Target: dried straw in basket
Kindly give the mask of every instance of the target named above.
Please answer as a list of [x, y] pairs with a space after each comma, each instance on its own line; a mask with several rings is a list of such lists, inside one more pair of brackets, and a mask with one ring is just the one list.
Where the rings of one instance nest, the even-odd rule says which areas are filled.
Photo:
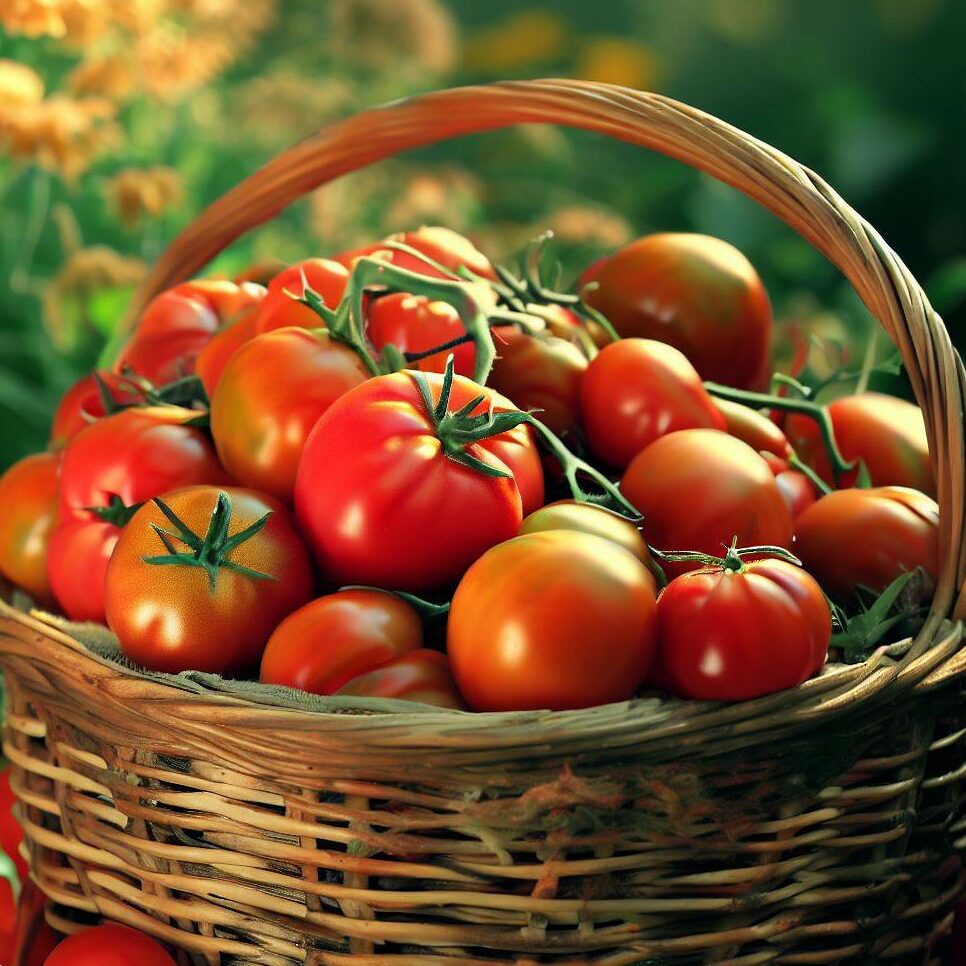
[[63, 625], [5, 607], [0, 615], [0, 658], [9, 690], [6, 738], [34, 875], [49, 899], [48, 919], [67, 930], [96, 915], [128, 922], [178, 946], [184, 963], [355, 966], [483, 966], [494, 962], [580, 964], [934, 962], [963, 883], [964, 676], [964, 395], [964, 369], [920, 287], [878, 235], [811, 171], [719, 120], [657, 95], [575, 81], [538, 81], [446, 91], [372, 110], [329, 127], [277, 158], [209, 208], [165, 253], [139, 295], [131, 318], [151, 295], [199, 270], [216, 252], [305, 192], [348, 171], [412, 147], [521, 122], [559, 123], [599, 132], [666, 153], [735, 186], [782, 218], [841, 269], [899, 347], [926, 419], [942, 515], [942, 574], [927, 622], [915, 639], [883, 648], [862, 665], [833, 667], [795, 690], [732, 706], [644, 699], [577, 712], [479, 715], [343, 700], [307, 709], [279, 695], [190, 676], [163, 679], [137, 673], [95, 653]]

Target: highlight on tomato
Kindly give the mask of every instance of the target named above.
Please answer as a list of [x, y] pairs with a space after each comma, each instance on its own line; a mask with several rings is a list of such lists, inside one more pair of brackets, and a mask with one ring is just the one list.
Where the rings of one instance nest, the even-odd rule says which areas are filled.
[[145, 503], [123, 530], [108, 566], [106, 585], [106, 614], [109, 627], [117, 636], [124, 653], [138, 665], [174, 674], [189, 669], [236, 675], [256, 669], [269, 638], [282, 619], [311, 599], [314, 578], [308, 554], [285, 506], [267, 495], [244, 489], [194, 485]]
[[41, 607], [52, 603], [52, 594], [47, 571], [47, 562], [50, 539], [56, 523], [59, 502], [58, 487], [60, 457], [50, 452], [25, 457], [7, 469], [0, 478], [0, 575], [21, 588]]
[[923, 416], [918, 406], [900, 398], [876, 392], [864, 392], [834, 400], [827, 408], [837, 445], [845, 461], [857, 463], [854, 468], [840, 475], [837, 481], [815, 421], [806, 415], [790, 413], [785, 421], [785, 432], [800, 458], [815, 470], [825, 482], [843, 488], [853, 487], [859, 478], [859, 462], [864, 463], [872, 486], [905, 486], [935, 497], [936, 487]]
[[[740, 546], [771, 545], [791, 549], [793, 537], [793, 519], [766, 460], [747, 444], [721, 431], [706, 429], [682, 430], [659, 438], [635, 457], [622, 478], [621, 491], [643, 515], [643, 531], [649, 545], [661, 551], [695, 550], [714, 556], [736, 536]], [[670, 577], [692, 568], [686, 561], [675, 561], [665, 567]]]
[[439, 651], [423, 648], [406, 653], [379, 667], [353, 678], [340, 688], [336, 694], [411, 701], [443, 708], [465, 710], [465, 705], [454, 681], [448, 658]]
[[220, 459], [230, 474], [240, 483], [290, 503], [305, 442], [318, 419], [339, 397], [365, 381], [369, 374], [361, 358], [352, 348], [336, 341], [326, 329], [285, 328], [261, 335], [241, 347], [226, 365], [211, 402], [211, 429]]
[[790, 554], [745, 561], [745, 557], [775, 552], [775, 548], [759, 547], [738, 550], [733, 542], [722, 558], [704, 554], [680, 555], [701, 567], [676, 577], [662, 590], [656, 605], [657, 623], [656, 654], [650, 680], [661, 688], [683, 698], [719, 701], [746, 700], [797, 686], [820, 671], [826, 661], [832, 630], [831, 613], [821, 587]]
[[45, 966], [176, 966], [175, 961], [157, 941], [143, 933], [128, 926], [112, 923], [85, 929], [62, 940], [46, 959]]
[[470, 567], [456, 589], [449, 616], [447, 646], [455, 680], [468, 705], [475, 711], [581, 708], [629, 699], [638, 690], [650, 666], [654, 648], [656, 593], [654, 578], [636, 556], [608, 539], [572, 530], [529, 532], [491, 548]]
[[879, 593], [901, 574], [920, 568], [935, 582], [939, 575], [939, 509], [935, 501], [924, 494], [906, 487], [890, 486], [868, 489], [843, 489], [825, 495], [796, 519], [796, 551], [805, 565], [830, 595], [850, 599], [860, 587]]
[[772, 319], [770, 302], [758, 274], [746, 257], [729, 243], [707, 235], [663, 233], [644, 236], [614, 253], [595, 269], [582, 291], [586, 303], [603, 314], [622, 337], [639, 337], [664, 341], [683, 352], [703, 379], [741, 388], [756, 388], [767, 378]]
[[605, 463], [619, 469], [625, 468], [637, 454], [659, 437], [680, 430], [701, 428], [722, 430], [726, 428], [725, 420], [704, 387], [695, 369], [684, 355], [674, 347], [652, 339], [624, 338], [603, 348], [590, 364], [580, 386], [581, 417], [591, 451]]
[[337, 399], [316, 423], [304, 447], [295, 488], [295, 504], [298, 518], [324, 575], [335, 584], [361, 584], [418, 592], [453, 585], [473, 561], [491, 546], [515, 535], [524, 515], [543, 504], [544, 484], [540, 458], [530, 427], [521, 424], [500, 432], [500, 415], [519, 412], [507, 398], [452, 372], [452, 365], [444, 375], [406, 371], [369, 379]]
[[792, 455], [792, 447], [782, 429], [770, 418], [762, 412], [749, 406], [730, 400], [712, 397], [712, 403], [724, 418], [726, 432], [746, 443], [757, 452], [771, 454], [785, 461]]

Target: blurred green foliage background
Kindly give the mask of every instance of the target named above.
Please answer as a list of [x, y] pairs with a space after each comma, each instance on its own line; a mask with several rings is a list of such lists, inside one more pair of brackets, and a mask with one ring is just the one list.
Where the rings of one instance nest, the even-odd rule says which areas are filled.
[[[876, 226], [925, 284], [961, 346], [966, 342], [966, 167], [962, 164], [966, 86], [961, 67], [966, 5], [958, 0], [611, 0], [607, 3], [445, 0], [0, 0], [0, 468], [44, 444], [57, 397], [96, 358], [145, 267], [197, 211], [282, 148], [328, 121], [368, 105], [440, 86], [510, 77], [577, 76], [661, 91], [721, 116], [817, 170]], [[734, 192], [675, 163], [599, 137], [534, 126], [465, 139], [376, 166], [326, 187], [225, 253], [210, 270], [231, 275], [255, 260], [324, 254], [423, 223], [441, 223], [470, 234], [491, 257], [508, 258], [534, 233], [551, 226], [567, 272], [637, 235], [654, 230], [694, 230], [720, 235], [742, 248], [762, 273], [776, 306], [779, 352], [788, 332], [806, 327], [830, 338], [864, 339], [872, 324], [840, 276], [783, 225]]]

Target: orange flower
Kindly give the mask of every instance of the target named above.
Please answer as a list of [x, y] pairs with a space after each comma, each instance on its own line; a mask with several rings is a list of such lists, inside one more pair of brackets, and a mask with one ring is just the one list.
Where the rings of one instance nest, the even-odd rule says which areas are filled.
[[22, 34], [29, 37], [49, 36], [59, 38], [67, 34], [60, 0], [0, 0], [0, 22], [9, 34]]
[[68, 75], [67, 82], [74, 93], [82, 95], [98, 95], [117, 100], [123, 100], [132, 92], [134, 81], [129, 63], [122, 57], [96, 57], [81, 61]]
[[554, 12], [547, 10], [523, 10], [495, 25], [478, 31], [465, 43], [462, 60], [470, 69], [487, 73], [513, 72], [561, 59], [570, 44], [571, 34], [569, 26]]
[[122, 222], [129, 228], [133, 228], [144, 216], [157, 217], [170, 208], [181, 203], [184, 197], [184, 189], [180, 174], [172, 168], [159, 166], [147, 169], [130, 168], [123, 170], [105, 184], [105, 194], [117, 211]]
[[550, 228], [561, 242], [581, 244], [590, 243], [607, 248], [616, 248], [628, 242], [633, 236], [632, 226], [620, 215], [604, 208], [578, 205], [574, 205], [559, 209], [551, 214], [546, 220], [546, 227]]
[[575, 76], [584, 79], [616, 84], [636, 89], [648, 89], [654, 86], [657, 73], [657, 59], [654, 53], [642, 44], [617, 37], [593, 37], [584, 44], [579, 54], [575, 70]]

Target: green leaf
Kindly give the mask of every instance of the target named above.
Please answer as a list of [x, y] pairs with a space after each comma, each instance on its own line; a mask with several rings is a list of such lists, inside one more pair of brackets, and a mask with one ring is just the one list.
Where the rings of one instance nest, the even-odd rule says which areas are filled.
[[914, 572], [908, 572], [902, 574], [889, 584], [868, 608], [856, 615], [846, 618], [840, 610], [836, 612], [840, 622], [844, 621], [844, 628], [832, 636], [831, 646], [842, 649], [847, 663], [856, 663], [865, 660], [890, 630], [913, 614], [915, 610], [902, 610], [895, 614], [890, 613]]

